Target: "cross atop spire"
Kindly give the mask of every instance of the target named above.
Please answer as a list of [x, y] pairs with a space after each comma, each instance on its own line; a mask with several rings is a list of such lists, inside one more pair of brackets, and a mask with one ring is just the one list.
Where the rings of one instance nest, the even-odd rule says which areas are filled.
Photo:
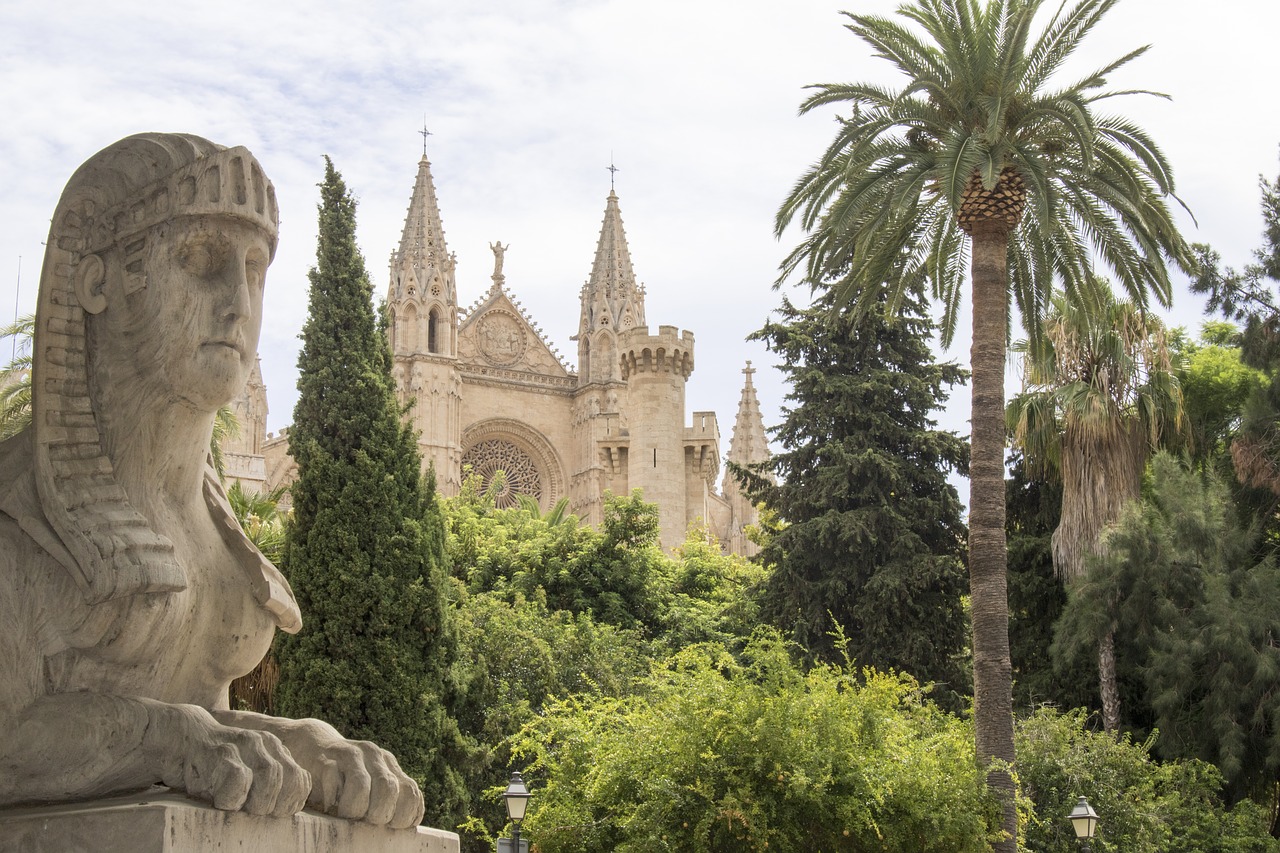
[[434, 134], [430, 131], [429, 131], [426, 125], [426, 117], [424, 113], [424, 120], [423, 129], [417, 132], [423, 137], [423, 156], [426, 157], [427, 153], [427, 137]]
[[621, 170], [614, 165], [613, 158], [611, 152], [611, 162], [607, 169], [611, 174], [610, 182], [611, 186], [611, 193], [613, 193], [615, 188], [614, 183], [616, 173]]

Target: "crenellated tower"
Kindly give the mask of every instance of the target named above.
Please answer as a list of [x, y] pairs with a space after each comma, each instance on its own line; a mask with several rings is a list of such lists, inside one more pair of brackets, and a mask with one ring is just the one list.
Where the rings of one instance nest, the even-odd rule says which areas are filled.
[[231, 410], [235, 418], [236, 430], [221, 441], [224, 468], [228, 487], [234, 482], [238, 482], [247, 493], [265, 493], [267, 476], [263, 447], [265, 441], [268, 410], [267, 394], [261, 371], [260, 357], [255, 362], [245, 387], [231, 403]]
[[644, 325], [625, 330], [620, 337], [620, 376], [627, 384], [626, 418], [629, 442], [628, 487], [642, 489], [646, 500], [658, 504], [661, 530], [660, 543], [666, 551], [682, 544], [690, 521], [685, 442], [685, 397], [686, 383], [694, 368], [694, 334], [688, 331], [680, 332], [675, 326], [661, 326], [654, 335]]
[[455, 272], [455, 256], [448, 251], [429, 161], [424, 148], [399, 245], [390, 257], [390, 282], [387, 300], [389, 315], [389, 341], [393, 356], [393, 373], [402, 404], [407, 404], [419, 434], [419, 447], [424, 466], [434, 465], [439, 489], [447, 495], [455, 494], [460, 486], [458, 474], [461, 451], [461, 382], [458, 366], [458, 338], [459, 318]]
[[[744, 467], [767, 461], [770, 457], [764, 420], [752, 378], [755, 371], [748, 359], [743, 372], [745, 379], [728, 453], [726, 457], [728, 462]], [[751, 500], [743, 493], [732, 473], [726, 469], [722, 485], [722, 494], [729, 505], [730, 515], [728, 522], [725, 543], [730, 552], [750, 556], [758, 552], [757, 546], [745, 537], [745, 526], [758, 523], [758, 510]]]

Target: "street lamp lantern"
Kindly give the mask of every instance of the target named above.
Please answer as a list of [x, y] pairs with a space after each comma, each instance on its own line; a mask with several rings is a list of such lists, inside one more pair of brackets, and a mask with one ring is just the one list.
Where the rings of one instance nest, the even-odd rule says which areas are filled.
[[1090, 805], [1085, 797], [1081, 796], [1069, 816], [1073, 826], [1077, 839], [1082, 842], [1082, 849], [1087, 853], [1091, 850], [1090, 841], [1095, 837], [1098, 821], [1098, 816], [1096, 812]]
[[512, 773], [509, 783], [503, 794], [504, 802], [508, 816], [513, 825], [512, 838], [512, 853], [521, 853], [520, 834], [520, 825], [525, 816], [528, 803], [531, 798], [531, 794], [520, 773], [517, 771]]
[[510, 781], [503, 795], [507, 813], [510, 820], [518, 822], [524, 819], [528, 803], [531, 798], [531, 794], [519, 771], [512, 773]]

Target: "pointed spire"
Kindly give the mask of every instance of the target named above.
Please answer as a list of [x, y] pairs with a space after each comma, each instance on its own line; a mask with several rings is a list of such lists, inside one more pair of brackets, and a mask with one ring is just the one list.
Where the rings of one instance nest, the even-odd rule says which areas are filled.
[[398, 250], [392, 254], [391, 269], [392, 279], [390, 297], [393, 301], [406, 297], [410, 285], [422, 289], [429, 287], [431, 280], [438, 276], [446, 291], [440, 295], [449, 304], [455, 303], [453, 283], [453, 259], [447, 247], [429, 160], [425, 153], [419, 161], [419, 167]]
[[616, 193], [610, 190], [591, 274], [582, 295], [583, 314], [579, 334], [589, 333], [603, 327], [618, 329], [632, 325], [645, 326], [643, 289], [637, 285]]
[[[752, 378], [755, 371], [749, 359], [743, 372], [745, 379], [727, 458], [731, 462], [741, 465], [746, 465], [767, 460], [770, 456], [763, 417]], [[726, 491], [731, 478], [726, 474]]]
[[[752, 377], [755, 372], [748, 359], [744, 370], [745, 380], [727, 456], [728, 462], [745, 467], [768, 460], [770, 456], [764, 423]], [[727, 541], [730, 552], [749, 557], [759, 552], [758, 546], [748, 538], [747, 528], [759, 522], [759, 511], [742, 489], [727, 465], [720, 490], [730, 504], [731, 516]], [[774, 480], [770, 473], [762, 472], [767, 479]]]

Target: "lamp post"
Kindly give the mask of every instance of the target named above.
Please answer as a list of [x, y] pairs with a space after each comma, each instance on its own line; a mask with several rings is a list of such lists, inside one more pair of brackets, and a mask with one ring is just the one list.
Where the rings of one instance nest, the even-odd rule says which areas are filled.
[[512, 775], [508, 785], [503, 795], [505, 805], [508, 816], [513, 824], [512, 853], [521, 853], [520, 844], [520, 825], [525, 816], [528, 803], [531, 798], [531, 793], [523, 780], [520, 772], [516, 771]]
[[1081, 841], [1081, 848], [1084, 853], [1091, 853], [1092, 849], [1090, 842], [1094, 837], [1098, 822], [1098, 815], [1082, 795], [1069, 816], [1073, 826], [1077, 839]]

